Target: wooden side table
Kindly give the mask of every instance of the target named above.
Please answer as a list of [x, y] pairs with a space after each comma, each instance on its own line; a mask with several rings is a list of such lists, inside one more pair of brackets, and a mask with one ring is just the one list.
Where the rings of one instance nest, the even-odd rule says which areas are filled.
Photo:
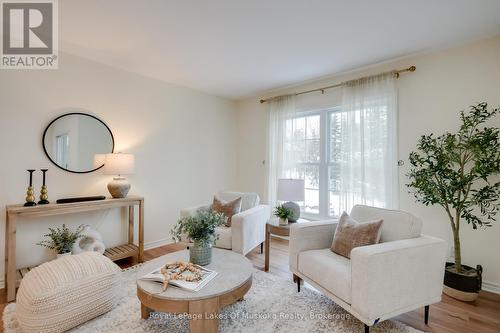
[[292, 224], [309, 222], [309, 220], [303, 219], [299, 219], [295, 222], [292, 222], [285, 225], [280, 225], [278, 218], [273, 218], [268, 221], [266, 225], [265, 246], [265, 264], [264, 271], [269, 271], [270, 249], [270, 245], [271, 235], [285, 236], [288, 237], [290, 233], [290, 227]]

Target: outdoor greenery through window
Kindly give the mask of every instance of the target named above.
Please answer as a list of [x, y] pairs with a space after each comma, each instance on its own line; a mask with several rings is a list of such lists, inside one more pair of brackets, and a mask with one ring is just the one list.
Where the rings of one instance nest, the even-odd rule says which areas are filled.
[[[385, 112], [368, 112], [361, 117], [362, 111], [355, 111], [349, 115], [338, 108], [332, 108], [323, 110], [300, 113], [294, 117], [286, 120], [284, 150], [284, 163], [285, 177], [305, 179], [305, 201], [301, 203], [301, 209], [305, 215], [315, 215], [321, 217], [330, 217], [339, 216], [343, 211], [357, 203], [369, 204], [375, 206], [383, 207], [387, 204], [381, 201], [379, 195], [370, 195], [370, 191], [366, 191], [366, 178], [373, 179], [368, 186], [372, 188], [374, 193], [384, 191], [383, 177], [376, 177], [383, 174], [384, 163], [377, 162], [384, 160], [384, 156], [387, 128], [387, 116]], [[354, 130], [359, 133], [361, 140], [353, 142], [349, 139]], [[370, 129], [364, 138], [360, 130], [364, 125]], [[373, 162], [365, 166], [364, 156], [369, 156]], [[345, 179], [354, 179], [359, 180], [345, 184]], [[373, 180], [378, 178], [382, 180], [380, 184]]]

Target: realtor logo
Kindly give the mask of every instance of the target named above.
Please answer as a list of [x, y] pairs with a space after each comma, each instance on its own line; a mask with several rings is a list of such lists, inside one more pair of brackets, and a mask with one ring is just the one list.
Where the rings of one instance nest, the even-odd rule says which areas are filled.
[[3, 69], [57, 69], [58, 63], [57, 58], [58, 46], [57, 4], [56, 0], [33, 0], [29, 1], [3, 0], [1, 3], [1, 27], [2, 31], [1, 35], [2, 39], [1, 59], [0, 66]]

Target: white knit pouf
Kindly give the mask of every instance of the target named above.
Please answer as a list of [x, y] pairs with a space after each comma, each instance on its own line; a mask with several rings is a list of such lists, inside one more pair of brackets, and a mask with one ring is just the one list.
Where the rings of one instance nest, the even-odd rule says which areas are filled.
[[109, 259], [96, 252], [86, 252], [76, 255], [65, 256], [43, 264], [30, 271], [22, 280], [16, 297], [16, 316], [19, 323], [24, 332], [63, 332], [111, 310], [116, 302], [117, 293], [120, 283], [120, 268]]

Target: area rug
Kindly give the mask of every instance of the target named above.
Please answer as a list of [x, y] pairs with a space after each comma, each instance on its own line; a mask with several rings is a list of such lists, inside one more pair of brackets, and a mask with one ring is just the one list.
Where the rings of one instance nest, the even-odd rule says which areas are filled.
[[[252, 287], [246, 295], [244, 300], [226, 307], [221, 312], [219, 332], [258, 332], [262, 333], [271, 332], [325, 332], [344, 333], [349, 332], [356, 333], [363, 332], [363, 324], [329, 299], [317, 292], [308, 288], [302, 288], [299, 294], [296, 289], [296, 285], [276, 275], [255, 270]], [[115, 309], [69, 331], [73, 333], [108, 332], [189, 332], [187, 319], [177, 318], [156, 312], [147, 320], [142, 320], [140, 316], [140, 303], [136, 296], [136, 281], [140, 265], [123, 271], [122, 278], [121, 298]], [[388, 320], [373, 326], [370, 332], [401, 333], [409, 333], [422, 332], [396, 321]], [[11, 303], [5, 309], [3, 315], [4, 333], [21, 333], [15, 314], [15, 303]]]

